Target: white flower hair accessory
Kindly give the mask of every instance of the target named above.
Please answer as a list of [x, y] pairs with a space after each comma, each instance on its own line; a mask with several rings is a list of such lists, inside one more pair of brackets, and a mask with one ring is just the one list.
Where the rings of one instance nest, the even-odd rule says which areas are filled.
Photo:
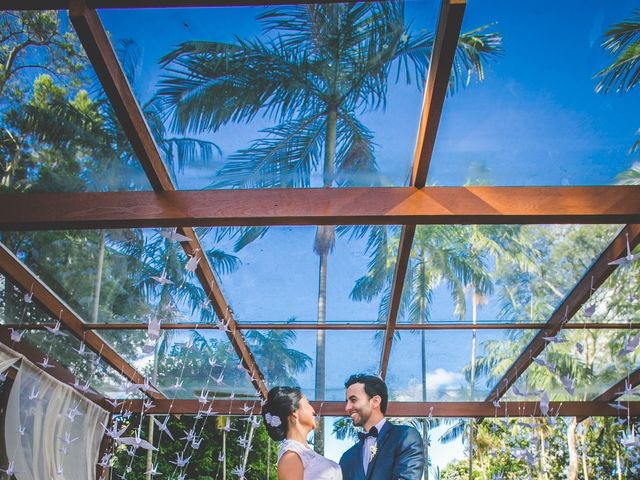
[[281, 418], [275, 415], [271, 415], [270, 413], [266, 413], [265, 416], [266, 423], [273, 427], [278, 427], [283, 424], [282, 423]]

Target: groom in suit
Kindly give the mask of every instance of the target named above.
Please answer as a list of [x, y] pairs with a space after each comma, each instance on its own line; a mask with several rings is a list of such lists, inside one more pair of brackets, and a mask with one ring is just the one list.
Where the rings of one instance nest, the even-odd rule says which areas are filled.
[[346, 412], [351, 418], [354, 426], [364, 427], [365, 432], [359, 432], [359, 441], [342, 456], [340, 463], [344, 480], [422, 480], [424, 466], [424, 449], [421, 436], [415, 428], [403, 425], [395, 425], [386, 420], [385, 416], [388, 400], [388, 393], [386, 385], [382, 379], [374, 375], [358, 374], [350, 377], [345, 384], [346, 392]]

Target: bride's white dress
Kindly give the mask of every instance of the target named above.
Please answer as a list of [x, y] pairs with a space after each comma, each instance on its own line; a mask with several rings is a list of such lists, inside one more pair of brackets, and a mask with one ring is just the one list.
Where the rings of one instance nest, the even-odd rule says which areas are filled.
[[303, 464], [304, 470], [304, 480], [342, 480], [342, 474], [340, 466], [336, 463], [320, 455], [307, 445], [304, 445], [294, 440], [285, 439], [280, 446], [278, 457], [278, 461], [288, 451], [292, 451], [298, 454]]

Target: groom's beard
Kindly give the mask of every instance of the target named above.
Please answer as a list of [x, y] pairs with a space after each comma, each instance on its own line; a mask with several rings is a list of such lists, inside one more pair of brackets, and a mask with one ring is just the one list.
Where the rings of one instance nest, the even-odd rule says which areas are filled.
[[351, 418], [353, 425], [359, 427], [363, 427], [369, 419], [369, 415], [364, 415], [360, 412], [353, 412], [355, 413], [351, 415]]

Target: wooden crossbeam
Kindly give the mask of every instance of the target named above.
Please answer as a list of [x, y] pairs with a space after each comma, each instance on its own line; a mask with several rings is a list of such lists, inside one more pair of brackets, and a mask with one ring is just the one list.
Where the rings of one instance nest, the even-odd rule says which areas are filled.
[[[412, 187], [421, 188], [425, 186], [441, 115], [450, 80], [467, 0], [442, 0], [433, 48], [430, 61], [417, 140], [414, 155], [411, 182]], [[402, 230], [400, 239], [384, 339], [380, 362], [380, 376], [384, 379], [386, 375], [404, 286], [416, 229], [415, 225], [404, 225]]]
[[[166, 194], [175, 191], [175, 188], [144, 117], [96, 11], [88, 6], [83, 0], [73, 0], [70, 9], [70, 18], [85, 50], [128, 138], [156, 194]], [[207, 258], [203, 255], [205, 251], [193, 229], [188, 226], [173, 224], [181, 227], [178, 232], [188, 237], [190, 241], [180, 242], [187, 255], [200, 257], [195, 273], [212, 305], [217, 316], [227, 322], [229, 339], [259, 394], [266, 398], [267, 391], [263, 376], [237, 327], [233, 314], [226, 301], [218, 284], [213, 270]], [[136, 204], [135, 208], [128, 211], [129, 216], [140, 208], [143, 204]]]
[[[215, 226], [342, 225], [487, 224], [610, 223], [618, 224], [640, 223], [640, 186], [589, 187], [426, 187], [300, 189], [176, 191], [150, 192], [103, 192], [0, 194], [0, 230], [38, 230]], [[164, 182], [159, 175], [153, 183]]]
[[595, 401], [610, 402], [614, 401], [623, 395], [626, 387], [628, 385], [632, 388], [637, 387], [640, 383], [640, 369], [637, 369], [631, 373], [598, 396], [594, 399]]
[[[409, 331], [439, 331], [443, 330], [452, 331], [477, 330], [540, 330], [548, 327], [547, 322], [536, 322], [532, 323], [524, 322], [481, 322], [477, 323], [465, 322], [435, 322], [433, 323], [418, 324], [402, 323], [396, 324], [396, 330]], [[236, 323], [237, 329], [242, 330], [322, 330], [373, 331], [386, 329], [386, 323], [295, 323], [277, 322], [271, 323], [257, 322], [255, 323]], [[636, 322], [577, 322], [565, 324], [562, 330], [629, 330], [629, 328], [640, 328], [640, 321]], [[148, 329], [148, 324], [139, 322], [117, 322], [112, 323], [88, 323], [83, 325], [84, 330], [144, 330]], [[164, 323], [159, 327], [163, 330], [218, 330], [218, 325], [210, 323], [200, 323], [187, 322], [183, 323]], [[48, 327], [54, 327], [53, 323], [20, 325], [16, 324], [6, 324], [0, 325], [0, 331], [12, 328], [19, 328], [27, 330], [44, 330]]]
[[525, 371], [534, 360], [544, 349], [547, 343], [543, 337], [556, 335], [581, 308], [588, 300], [595, 290], [601, 286], [617, 267], [608, 263], [627, 254], [627, 238], [632, 249], [640, 243], [640, 224], [629, 224], [619, 232], [611, 243], [604, 250], [552, 314], [549, 319], [545, 328], [536, 335], [494, 387], [486, 399], [492, 401], [501, 398]]
[[[66, 329], [95, 353], [99, 355], [110, 366], [134, 384], [143, 384], [145, 379], [138, 371], [123, 358], [106, 342], [96, 332], [84, 330], [85, 321], [7, 248], [4, 244], [0, 243], [0, 272], [6, 276], [13, 284], [25, 291], [33, 294], [32, 299], [38, 303], [51, 317], [59, 320]], [[148, 395], [155, 399], [162, 399], [166, 397], [159, 393], [153, 392]], [[31, 361], [38, 361], [30, 358]]]
[[[431, 413], [432, 417], [469, 418], [541, 417], [539, 402], [528, 401], [512, 403], [502, 401], [498, 409], [490, 402], [398, 402], [390, 401], [387, 410], [387, 417], [427, 417]], [[155, 406], [146, 412], [153, 414], [165, 414], [169, 412], [177, 415], [184, 414], [196, 414], [201, 410], [205, 410], [211, 405], [213, 411], [221, 415], [239, 415], [260, 414], [261, 409], [260, 402], [251, 399], [243, 400], [212, 400], [204, 406], [196, 400], [177, 399], [154, 402]], [[568, 402], [550, 402], [550, 412], [563, 416], [619, 416], [620, 412], [605, 402], [593, 401], [582, 402], [570, 401]], [[319, 416], [345, 416], [345, 402], [328, 402], [310, 401]], [[127, 400], [122, 407], [135, 413], [142, 411], [142, 400]], [[640, 415], [640, 402], [629, 402], [629, 415], [634, 416]], [[242, 410], [245, 406], [252, 410]]]

